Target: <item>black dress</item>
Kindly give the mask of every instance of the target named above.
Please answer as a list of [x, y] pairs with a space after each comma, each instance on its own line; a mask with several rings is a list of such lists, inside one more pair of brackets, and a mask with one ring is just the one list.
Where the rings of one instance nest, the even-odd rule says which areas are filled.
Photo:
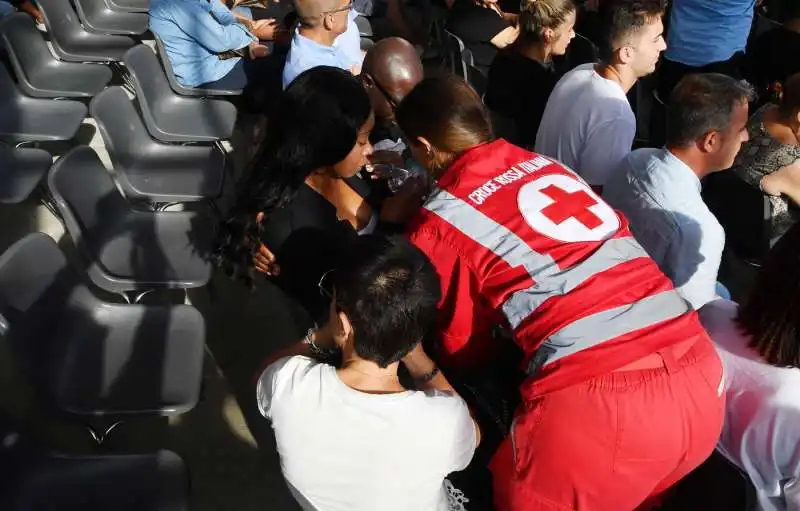
[[[322, 276], [328, 271], [337, 267], [342, 258], [347, 256], [350, 243], [359, 235], [349, 222], [338, 219], [335, 206], [307, 185], [302, 184], [291, 204], [273, 212], [264, 219], [261, 240], [275, 255], [281, 270], [279, 275], [273, 279], [280, 288], [304, 307], [318, 324], [325, 323], [328, 314], [329, 298], [320, 292], [318, 284]], [[358, 178], [351, 178], [346, 181], [357, 193], [368, 201], [369, 189], [365, 182]]]
[[559, 78], [560, 74], [552, 63], [546, 65], [521, 55], [511, 48], [498, 54], [489, 70], [487, 89], [484, 101], [490, 109], [513, 121], [515, 125], [516, 139], [509, 142], [525, 147], [534, 147], [537, 133], [549, 97]]

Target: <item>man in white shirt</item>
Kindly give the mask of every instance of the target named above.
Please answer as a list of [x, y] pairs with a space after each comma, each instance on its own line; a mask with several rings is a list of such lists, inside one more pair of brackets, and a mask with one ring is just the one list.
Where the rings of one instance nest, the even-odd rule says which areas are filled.
[[[332, 296], [330, 323], [321, 329], [309, 331], [304, 340], [270, 357], [270, 364], [258, 379], [257, 396], [260, 412], [272, 422], [284, 478], [303, 509], [319, 511], [446, 511], [450, 508], [445, 476], [469, 465], [481, 435], [467, 407], [422, 348], [420, 341], [434, 325], [440, 293], [438, 275], [424, 254], [404, 239], [364, 235], [357, 238], [346, 261], [320, 281], [320, 290]], [[333, 346], [341, 349], [342, 361], [339, 369], [315, 360]], [[397, 368], [402, 361], [419, 390], [406, 390], [398, 381]]]
[[667, 145], [661, 149], [639, 149], [629, 154], [622, 162], [602, 195], [608, 203], [625, 214], [635, 237], [693, 307], [697, 309], [715, 298], [717, 276], [725, 241], [724, 230], [701, 198], [701, 180], [708, 174], [730, 168], [743, 142], [747, 141], [748, 102], [754, 98], [753, 89], [745, 83], [720, 74], [702, 74], [686, 76], [674, 90], [667, 112]]
[[739, 306], [726, 300], [715, 300], [700, 309], [701, 321], [716, 345], [725, 369], [726, 416], [718, 450], [748, 475], [756, 490], [760, 511], [800, 511], [800, 367], [800, 301], [800, 266], [797, 261], [800, 250], [800, 224], [795, 224], [780, 240], [771, 251], [769, 260], [760, 274], [746, 300]]
[[601, 4], [600, 13], [602, 32], [606, 36], [601, 47], [601, 63], [581, 65], [563, 76], [549, 97], [536, 138], [535, 152], [555, 158], [574, 170], [589, 184], [597, 190], [601, 189], [624, 156], [630, 152], [636, 131], [636, 120], [626, 96], [638, 79], [654, 72], [659, 56], [666, 48], [663, 36], [662, 16], [664, 11], [663, 0], [612, 0]]

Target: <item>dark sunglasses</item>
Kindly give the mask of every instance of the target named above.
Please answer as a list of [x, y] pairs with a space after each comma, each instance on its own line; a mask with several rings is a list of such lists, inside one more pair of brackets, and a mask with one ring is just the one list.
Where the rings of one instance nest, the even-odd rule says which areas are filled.
[[389, 104], [392, 110], [396, 110], [398, 106], [398, 103], [379, 82], [373, 76], [369, 75], [371, 80], [371, 82], [384, 97]]

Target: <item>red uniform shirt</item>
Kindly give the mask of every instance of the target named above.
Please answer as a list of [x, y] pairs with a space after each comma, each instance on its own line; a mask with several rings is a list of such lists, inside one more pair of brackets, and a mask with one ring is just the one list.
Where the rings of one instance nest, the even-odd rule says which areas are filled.
[[445, 365], [466, 369], [477, 367], [494, 352], [491, 331], [500, 322], [512, 327], [515, 340], [530, 359], [543, 342], [555, 351], [527, 393], [541, 394], [612, 371], [670, 345], [706, 335], [696, 316], [674, 290], [672, 285], [632, 236], [625, 218], [602, 201], [576, 174], [554, 161], [499, 140], [473, 148], [460, 156], [441, 177], [437, 187], [409, 228], [409, 239], [430, 258], [441, 278], [440, 328]]

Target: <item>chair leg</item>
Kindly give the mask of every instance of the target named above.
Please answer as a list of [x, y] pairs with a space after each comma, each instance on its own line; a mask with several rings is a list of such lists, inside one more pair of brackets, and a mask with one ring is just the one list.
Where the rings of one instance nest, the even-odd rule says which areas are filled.
[[46, 208], [59, 222], [64, 223], [63, 217], [58, 209], [54, 198], [44, 183], [40, 183], [36, 188], [36, 192], [39, 200]]
[[137, 293], [132, 291], [128, 291], [118, 292], [119, 295], [122, 296], [126, 303], [131, 304], [137, 304], [148, 294], [155, 290], [152, 288]]

